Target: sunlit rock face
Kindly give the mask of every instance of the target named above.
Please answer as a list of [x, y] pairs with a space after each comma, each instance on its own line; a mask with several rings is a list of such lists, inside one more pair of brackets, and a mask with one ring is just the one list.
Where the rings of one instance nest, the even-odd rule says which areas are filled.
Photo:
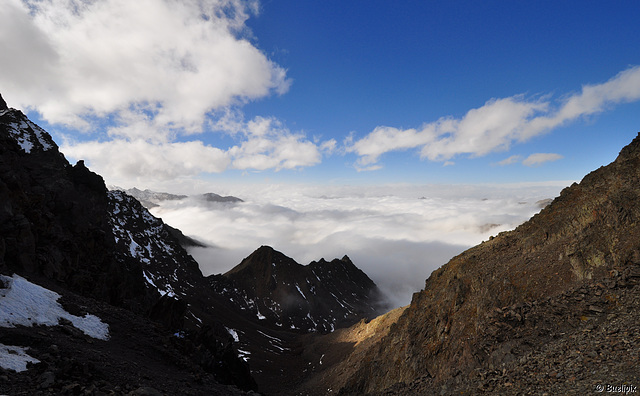
[[[492, 318], [497, 309], [513, 320], [508, 326], [517, 326], [523, 322], [522, 305], [541, 302], [575, 290], [583, 285], [595, 285], [633, 287], [637, 282], [635, 277], [640, 259], [640, 135], [622, 150], [614, 162], [589, 174], [581, 181], [563, 190], [561, 195], [530, 220], [513, 231], [501, 233], [496, 237], [464, 252], [436, 271], [427, 279], [424, 290], [415, 294], [411, 304], [385, 339], [369, 353], [345, 390], [355, 393], [381, 390], [401, 382], [409, 383], [419, 378], [427, 379], [431, 384], [466, 378], [472, 372], [490, 360], [495, 345], [488, 341], [487, 329], [492, 328]], [[581, 318], [592, 312], [570, 316]], [[510, 337], [508, 330], [503, 337]]]

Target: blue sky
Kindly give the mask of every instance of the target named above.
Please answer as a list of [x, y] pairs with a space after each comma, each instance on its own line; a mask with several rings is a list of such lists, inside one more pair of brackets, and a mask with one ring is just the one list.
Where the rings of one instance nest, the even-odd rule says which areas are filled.
[[[640, 41], [635, 19], [640, 15], [640, 6], [632, 1], [604, 7], [602, 2], [428, 2], [420, 1], [322, 2], [274, 1], [264, 3], [262, 16], [249, 21], [260, 48], [289, 69], [289, 75], [294, 81], [289, 92], [281, 97], [253, 103], [245, 108], [248, 114], [272, 114], [307, 133], [340, 138], [351, 131], [359, 138], [381, 125], [403, 128], [416, 127], [444, 116], [461, 117], [470, 109], [482, 106], [488, 99], [524, 94], [527, 98], [551, 94], [554, 101], [581, 90], [582, 85], [602, 83], [638, 61]], [[612, 160], [619, 149], [636, 134], [640, 118], [637, 105], [626, 105], [570, 124], [523, 144], [514, 144], [510, 150], [470, 160], [456, 158], [452, 167], [419, 159], [415, 149], [387, 154], [381, 159], [384, 166], [376, 175], [359, 175], [368, 178], [448, 181], [511, 181], [579, 178], [586, 171]], [[513, 155], [527, 156], [536, 152], [557, 152], [565, 157], [560, 161], [531, 169], [523, 166], [498, 167], [490, 165]], [[346, 157], [344, 164], [355, 159]]]
[[112, 184], [153, 188], [202, 183], [302, 182], [323, 184], [442, 183], [504, 183], [580, 179], [586, 173], [613, 160], [620, 149], [640, 131], [640, 35], [637, 27], [640, 5], [636, 2], [549, 1], [527, 2], [485, 1], [432, 2], [418, 1], [250, 1], [224, 0], [163, 2], [111, 0], [92, 2], [10, 0], [0, 13], [0, 70], [0, 91], [11, 106], [21, 108], [51, 132], [69, 159], [83, 159]]

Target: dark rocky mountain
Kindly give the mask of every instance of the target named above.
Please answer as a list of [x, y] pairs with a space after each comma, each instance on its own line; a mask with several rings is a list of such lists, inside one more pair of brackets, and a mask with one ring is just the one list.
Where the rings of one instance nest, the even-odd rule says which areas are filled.
[[181, 230], [178, 229], [165, 224], [165, 226], [169, 232], [173, 235], [173, 237], [177, 239], [181, 246], [185, 248], [194, 247], [205, 247], [210, 246], [205, 243], [197, 240], [191, 237], [184, 235]]
[[[25, 372], [0, 368], [0, 394], [245, 394], [262, 388], [275, 393], [300, 380], [307, 362], [301, 354], [300, 332], [325, 331], [373, 315], [378, 291], [374, 284], [347, 259], [290, 267], [291, 259], [264, 246], [229, 274], [204, 277], [195, 261], [184, 249], [184, 235], [151, 215], [139, 201], [122, 191], [108, 191], [101, 177], [87, 169], [82, 161], [70, 166], [49, 135], [18, 110], [8, 108], [0, 97], [0, 304], [0, 363], [21, 359], [26, 350], [34, 363], [27, 363]], [[23, 317], [28, 299], [17, 285], [26, 285], [56, 299], [62, 316], [52, 321], [37, 313], [28, 318], [28, 326], [9, 317]], [[258, 278], [248, 281], [241, 276], [242, 268], [262, 267], [261, 258], [266, 258], [271, 269], [290, 284], [276, 288], [279, 294], [256, 293], [252, 285], [267, 284], [268, 279]], [[281, 314], [291, 314], [286, 323], [298, 324], [296, 329], [284, 328], [284, 316], [259, 318], [248, 304], [250, 298], [256, 310], [275, 302], [285, 307]], [[293, 310], [281, 297], [297, 283], [311, 301]], [[97, 321], [108, 328], [108, 337], [96, 340], [78, 325], [82, 320]], [[333, 294], [328, 304], [313, 296], [314, 291], [322, 296]], [[220, 197], [223, 202], [238, 202], [230, 197]], [[308, 318], [317, 318], [317, 325], [311, 326]], [[217, 200], [213, 194], [203, 198]]]
[[[486, 392], [493, 394], [587, 394], [599, 390], [595, 386], [639, 385], [640, 369], [636, 358], [640, 340], [640, 228], [640, 135], [622, 151], [614, 162], [587, 175], [582, 181], [567, 188], [539, 213], [513, 231], [503, 233], [462, 253], [431, 274], [421, 292], [414, 294], [412, 302], [388, 331], [386, 336], [362, 351], [347, 375], [342, 372], [342, 394], [473, 394]], [[346, 352], [342, 359], [347, 359], [356, 350]]]
[[[290, 258], [268, 246], [263, 246], [244, 259], [240, 264], [223, 275], [229, 282], [219, 282], [212, 286], [221, 294], [227, 296], [235, 302], [239, 309], [252, 313], [257, 318], [280, 328], [306, 332], [316, 331], [322, 333], [331, 332], [337, 328], [351, 325], [363, 318], [373, 318], [382, 311], [383, 297], [374, 282], [353, 264], [347, 256], [328, 262], [323, 259], [305, 266], [299, 264]], [[237, 291], [243, 291], [242, 296], [237, 296]]]

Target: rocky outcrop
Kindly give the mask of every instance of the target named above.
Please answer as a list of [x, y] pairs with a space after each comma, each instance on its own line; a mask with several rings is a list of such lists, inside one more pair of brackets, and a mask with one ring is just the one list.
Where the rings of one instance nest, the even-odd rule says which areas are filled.
[[[379, 391], [401, 383], [410, 383], [419, 377], [434, 386], [458, 377], [465, 378], [476, 369], [487, 366], [495, 357], [494, 352], [483, 349], [487, 330], [492, 327], [493, 314], [504, 307], [514, 307], [505, 313], [514, 323], [526, 322], [527, 316], [516, 309], [524, 304], [546, 300], [586, 285], [607, 284], [615, 274], [636, 273], [640, 262], [640, 136], [622, 150], [614, 162], [587, 175], [582, 181], [563, 190], [560, 196], [531, 219], [513, 231], [502, 233], [492, 239], [464, 252], [436, 271], [427, 279], [424, 291], [414, 294], [411, 304], [385, 338], [364, 358], [359, 370], [351, 378], [342, 393], [362, 393]], [[603, 309], [594, 304], [594, 310]]]
[[486, 328], [482, 329], [480, 346], [487, 359], [467, 375], [456, 375], [438, 383], [427, 374], [406, 383], [398, 383], [383, 391], [385, 395], [493, 394], [498, 395], [546, 394], [638, 393], [636, 382], [639, 372], [636, 362], [637, 341], [640, 336], [640, 266], [629, 267], [622, 273], [614, 273], [602, 282], [585, 284], [553, 297], [495, 309], [489, 313]]

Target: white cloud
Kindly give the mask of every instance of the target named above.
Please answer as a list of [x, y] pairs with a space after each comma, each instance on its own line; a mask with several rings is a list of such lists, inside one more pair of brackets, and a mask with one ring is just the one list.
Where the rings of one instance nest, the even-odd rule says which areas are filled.
[[578, 118], [598, 113], [615, 104], [640, 100], [640, 67], [636, 66], [623, 71], [603, 84], [583, 86], [581, 92], [569, 96], [557, 106], [544, 98], [529, 100], [520, 95], [507, 98], [489, 100], [481, 107], [470, 110], [460, 119], [445, 117], [416, 129], [408, 129], [404, 130], [391, 127], [377, 127], [366, 136], [358, 140], [345, 140], [345, 152], [355, 152], [359, 157], [356, 166], [376, 167], [381, 155], [387, 152], [410, 149], [419, 149], [421, 157], [434, 161], [446, 161], [458, 155], [481, 156], [494, 152], [507, 150], [515, 143], [521, 143]]
[[86, 159], [91, 169], [104, 177], [110, 184], [133, 185], [143, 182], [163, 181], [186, 176], [195, 176], [201, 173], [215, 173], [224, 171], [230, 163], [230, 159], [227, 153], [217, 148], [205, 145], [199, 141], [162, 143], [158, 144], [139, 139], [131, 140], [115, 139], [110, 141], [102, 142], [93, 141], [81, 143], [66, 143], [61, 146], [61, 150], [67, 156], [78, 159]]
[[498, 165], [503, 166], [510, 165], [518, 162], [523, 158], [519, 155], [513, 155], [497, 163]]
[[256, 1], [232, 0], [113, 0], [91, 1], [53, 0], [9, 0], [0, 10], [0, 45], [3, 55], [0, 59], [0, 82], [7, 97], [18, 106], [35, 109], [49, 122], [88, 127], [92, 117], [119, 114], [134, 108], [152, 113], [156, 125], [199, 131], [207, 112], [237, 103], [287, 91], [290, 83], [283, 69], [271, 61], [247, 39], [245, 20], [259, 9]]
[[323, 257], [329, 260], [347, 255], [387, 292], [391, 293], [396, 304], [408, 304], [412, 292], [422, 289], [425, 280], [432, 271], [466, 248], [502, 231], [513, 228], [538, 211], [537, 201], [556, 196], [567, 183], [557, 185], [469, 186], [405, 186], [401, 185], [357, 187], [286, 185], [241, 185], [223, 188], [217, 185], [210, 191], [242, 198], [245, 202], [237, 205], [207, 204], [194, 199], [166, 202], [151, 212], [188, 234], [216, 247], [191, 251], [206, 274], [226, 272], [261, 245], [269, 245], [304, 264]]
[[535, 153], [527, 157], [522, 163], [526, 166], [539, 166], [547, 162], [551, 162], [559, 160], [563, 158], [563, 156], [555, 153]]
[[113, 140], [80, 142], [67, 138], [60, 150], [72, 159], [84, 159], [89, 167], [104, 177], [109, 184], [132, 186], [153, 181], [165, 181], [183, 177], [194, 177], [204, 173], [219, 173], [228, 169], [255, 170], [273, 169], [277, 171], [284, 169], [294, 169], [314, 165], [322, 161], [322, 154], [330, 154], [335, 146], [335, 140], [315, 143], [310, 141], [301, 133], [293, 133], [275, 119], [258, 117], [248, 122], [244, 122], [240, 119], [222, 121], [232, 128], [233, 137], [241, 142], [225, 151], [197, 140], [182, 142], [173, 141], [173, 130], [166, 128], [154, 127], [154, 121], [143, 115], [124, 113], [128, 118], [127, 125], [108, 129], [108, 133]]
[[239, 146], [235, 146], [229, 149], [229, 154], [233, 158], [232, 167], [236, 169], [255, 169], [259, 170], [272, 169], [278, 170], [285, 169], [293, 169], [301, 167], [314, 165], [320, 163], [322, 156], [321, 151], [331, 150], [331, 146], [335, 146], [335, 141], [331, 140], [318, 145], [306, 139], [305, 135], [292, 133], [279, 122], [272, 118], [258, 117], [248, 123], [243, 133], [248, 137]]

